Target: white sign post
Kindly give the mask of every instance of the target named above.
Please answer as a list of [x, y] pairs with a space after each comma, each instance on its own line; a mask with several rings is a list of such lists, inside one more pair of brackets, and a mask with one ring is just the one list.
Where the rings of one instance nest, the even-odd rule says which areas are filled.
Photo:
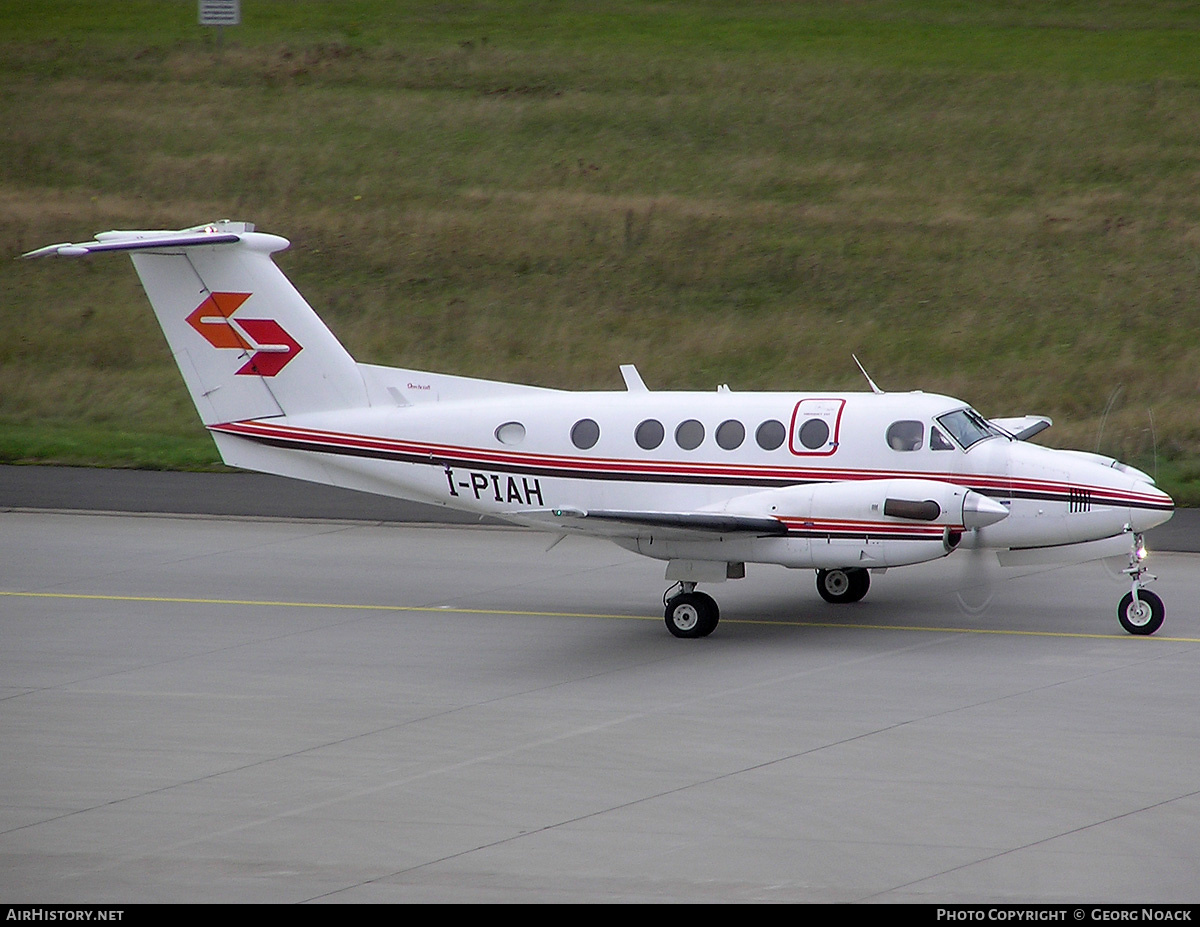
[[218, 52], [221, 49], [224, 25], [240, 25], [240, 0], [198, 0], [199, 25], [216, 26], [218, 30], [217, 41]]

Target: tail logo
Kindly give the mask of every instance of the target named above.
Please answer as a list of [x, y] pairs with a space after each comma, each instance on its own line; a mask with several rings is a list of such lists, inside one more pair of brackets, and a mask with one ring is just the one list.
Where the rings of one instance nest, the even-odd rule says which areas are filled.
[[250, 355], [248, 360], [235, 374], [274, 377], [303, 349], [276, 321], [269, 319], [233, 319], [233, 315], [252, 294], [213, 292], [186, 318], [187, 323], [216, 349], [234, 349]]

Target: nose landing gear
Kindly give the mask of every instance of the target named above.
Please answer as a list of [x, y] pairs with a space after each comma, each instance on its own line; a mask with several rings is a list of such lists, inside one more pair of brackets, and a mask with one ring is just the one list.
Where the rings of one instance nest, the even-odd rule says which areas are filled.
[[1118, 619], [1121, 625], [1128, 633], [1138, 635], [1150, 635], [1155, 633], [1164, 622], [1165, 610], [1162, 600], [1154, 593], [1144, 589], [1144, 584], [1157, 578], [1146, 570], [1142, 563], [1146, 555], [1143, 534], [1134, 532], [1128, 567], [1123, 571], [1131, 577], [1131, 591], [1123, 597], [1118, 607]]

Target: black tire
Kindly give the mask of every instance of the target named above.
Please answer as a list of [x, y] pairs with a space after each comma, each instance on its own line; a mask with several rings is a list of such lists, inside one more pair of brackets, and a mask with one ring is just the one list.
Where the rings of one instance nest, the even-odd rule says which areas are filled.
[[666, 625], [671, 634], [679, 638], [698, 638], [708, 636], [716, 627], [719, 620], [719, 611], [716, 601], [704, 593], [693, 592], [679, 594], [666, 602], [665, 617]]
[[856, 602], [862, 600], [868, 592], [870, 587], [870, 574], [867, 569], [859, 568], [851, 571], [852, 577], [852, 597], [849, 601]]
[[818, 592], [824, 600], [832, 604], [844, 604], [860, 601], [868, 592], [870, 585], [870, 575], [867, 569], [859, 568], [846, 568], [844, 569], [818, 570], [816, 582]]
[[1147, 590], [1140, 590], [1138, 594], [1138, 603], [1134, 604], [1132, 592], [1126, 594], [1122, 599], [1118, 608], [1118, 618], [1121, 625], [1128, 633], [1136, 635], [1152, 635], [1162, 626], [1165, 616], [1165, 608], [1160, 598], [1154, 593]]

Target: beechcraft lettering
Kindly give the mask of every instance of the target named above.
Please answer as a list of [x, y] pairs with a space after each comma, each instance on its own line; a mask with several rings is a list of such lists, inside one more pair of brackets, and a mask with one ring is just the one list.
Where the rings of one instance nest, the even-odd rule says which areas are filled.
[[446, 466], [445, 473], [451, 497], [460, 497], [460, 492], [472, 494], [476, 502], [491, 499], [497, 503], [516, 504], [524, 506], [545, 506], [539, 479], [521, 476], [519, 484], [516, 477], [501, 474], [470, 471], [464, 476], [462, 472]]
[[[875, 577], [892, 568], [966, 555], [1020, 567], [1128, 556], [1128, 589], [1117, 608], [1120, 624], [1131, 634], [1153, 634], [1163, 623], [1163, 602], [1147, 586], [1143, 532], [1170, 519], [1174, 502], [1144, 472], [1100, 454], [1047, 448], [1028, 441], [1051, 424], [1042, 416], [989, 419], [954, 397], [918, 392], [884, 393], [867, 377], [870, 392], [814, 393], [667, 392], [648, 389], [634, 365], [622, 365], [623, 392], [573, 392], [355, 362], [272, 261], [289, 242], [245, 223], [221, 222], [180, 231], [113, 231], [81, 244], [50, 245], [26, 256], [74, 256], [113, 251], [129, 253], [200, 415], [228, 465], [454, 507], [548, 532], [597, 536], [666, 563], [665, 621], [675, 637], [704, 637], [718, 626], [719, 607], [696, 585], [744, 578], [747, 563], [815, 571], [818, 595], [833, 605], [859, 602]], [[208, 295], [196, 305], [197, 278]]]

